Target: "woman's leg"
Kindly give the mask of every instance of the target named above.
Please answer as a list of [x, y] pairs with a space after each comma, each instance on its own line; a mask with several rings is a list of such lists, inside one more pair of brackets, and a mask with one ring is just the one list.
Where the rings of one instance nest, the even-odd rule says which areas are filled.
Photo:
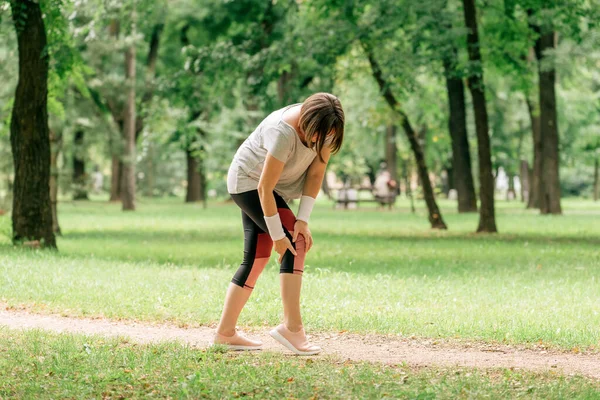
[[235, 327], [240, 314], [251, 294], [258, 277], [268, 262], [270, 257], [272, 246], [272, 242], [269, 236], [257, 226], [249, 216], [242, 211], [242, 219], [243, 223], [245, 240], [243, 260], [228, 288], [221, 318], [217, 330], [217, 336], [214, 342], [235, 342], [234, 344], [260, 345], [260, 343], [241, 337], [234, 336], [236, 332]]
[[[274, 338], [293, 352], [299, 355], [311, 355], [319, 353], [321, 351], [320, 347], [311, 344], [307, 340], [302, 321], [300, 307], [300, 299], [303, 273], [306, 254], [306, 248], [304, 236], [299, 235], [293, 244], [296, 250], [297, 256], [295, 256], [288, 251], [284, 255], [280, 269], [280, 273], [281, 293], [284, 311], [284, 323], [273, 329], [270, 333]], [[279, 209], [281, 219], [287, 234], [293, 237], [294, 227], [296, 219], [291, 211], [287, 206]]]
[[[302, 322], [300, 308], [300, 299], [302, 279], [302, 274], [304, 270], [304, 263], [306, 254], [304, 236], [299, 236], [293, 245], [298, 255], [294, 256], [289, 250], [284, 254], [280, 268], [281, 293], [284, 311], [284, 324], [276, 328], [294, 347], [301, 348], [304, 353], [309, 351], [315, 354], [320, 349], [307, 343]], [[240, 194], [232, 195], [232, 198], [251, 219], [262, 232], [268, 232], [257, 190]], [[274, 192], [275, 198], [285, 234], [292, 242], [294, 226], [296, 219], [289, 207], [281, 197]]]
[[242, 310], [250, 296], [251, 291], [245, 290], [241, 287], [233, 283], [230, 283], [227, 291], [220, 321], [217, 327], [217, 332], [221, 335], [229, 337], [235, 335], [237, 321]]
[[[302, 277], [306, 253], [305, 241], [303, 236], [299, 235], [293, 244], [297, 254], [297, 257], [288, 251], [284, 256], [280, 268], [280, 279], [281, 291], [284, 313], [284, 324], [291, 332], [297, 332], [301, 330], [303, 326], [300, 308], [300, 299], [302, 283]], [[293, 236], [296, 219], [293, 213], [287, 206], [278, 209], [282, 223], [285, 229], [290, 236], [290, 241]]]

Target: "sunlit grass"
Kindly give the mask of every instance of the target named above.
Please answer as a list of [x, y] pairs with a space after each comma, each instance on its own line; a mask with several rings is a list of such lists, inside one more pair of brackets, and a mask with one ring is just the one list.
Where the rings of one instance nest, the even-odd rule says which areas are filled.
[[[458, 215], [450, 202], [441, 202], [450, 231], [444, 232], [430, 231], [423, 209], [413, 216], [404, 200], [394, 211], [377, 211], [372, 207], [362, 207], [356, 211], [333, 210], [330, 203], [320, 202], [310, 222], [316, 244], [308, 257], [303, 290], [303, 310], [308, 330], [347, 330], [355, 332], [400, 333], [407, 336], [452, 337], [520, 343], [544, 342], [567, 349], [600, 345], [600, 207], [589, 201], [564, 201], [565, 215], [560, 217], [539, 216], [537, 212], [523, 209], [520, 203], [497, 202], [499, 235], [474, 235], [478, 214]], [[36, 310], [76, 315], [92, 315], [189, 324], [211, 324], [218, 321], [226, 288], [241, 259], [243, 238], [239, 210], [232, 204], [212, 202], [207, 210], [198, 205], [182, 205], [179, 200], [141, 201], [135, 213], [122, 213], [119, 205], [96, 202], [64, 203], [60, 209], [60, 221], [64, 235], [58, 242], [60, 253], [13, 249], [6, 238], [0, 246], [0, 299], [12, 306], [24, 304]], [[277, 324], [281, 317], [277, 266], [274, 258], [261, 277], [239, 324], [254, 327]], [[0, 226], [8, 226], [8, 217], [0, 218]]]

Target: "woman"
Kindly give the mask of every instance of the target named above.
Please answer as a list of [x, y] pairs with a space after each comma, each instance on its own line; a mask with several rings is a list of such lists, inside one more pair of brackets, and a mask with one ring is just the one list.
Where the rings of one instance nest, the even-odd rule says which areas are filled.
[[[285, 107], [270, 114], [243, 143], [236, 153], [228, 172], [228, 190], [235, 203], [241, 208], [245, 240], [243, 261], [230, 283], [226, 296], [223, 312], [213, 340], [213, 344], [222, 344], [236, 350], [251, 350], [260, 349], [262, 343], [239, 334], [235, 328], [237, 320], [253, 289], [258, 277], [268, 262], [273, 246], [279, 255], [281, 292], [284, 312], [284, 322], [269, 333], [273, 338], [298, 355], [311, 355], [319, 353], [321, 349], [308, 343], [303, 327], [300, 309], [300, 295], [305, 256], [314, 243], [308, 226], [309, 218], [323, 179], [330, 154], [335, 153], [341, 148], [344, 130], [344, 114], [340, 101], [333, 95], [326, 93], [318, 93], [311, 96], [302, 103]], [[301, 197], [297, 218], [292, 212], [285, 201]]]

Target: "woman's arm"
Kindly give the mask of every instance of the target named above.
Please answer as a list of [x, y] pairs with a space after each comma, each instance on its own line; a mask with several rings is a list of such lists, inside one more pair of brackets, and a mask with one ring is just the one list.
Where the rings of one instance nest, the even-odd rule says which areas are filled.
[[301, 235], [305, 238], [307, 252], [312, 248], [313, 244], [312, 235], [308, 227], [308, 221], [316, 198], [320, 190], [330, 156], [331, 151], [328, 147], [324, 147], [321, 152], [323, 163], [319, 157], [316, 157], [307, 170], [307, 174], [303, 189], [303, 194], [301, 199], [296, 223], [294, 229], [293, 242], [297, 241], [297, 236]]
[[279, 179], [284, 167], [284, 162], [280, 161], [269, 153], [268, 152], [258, 186], [258, 191], [264, 215], [268, 217], [274, 216], [278, 212], [276, 202], [273, 193], [275, 187]]
[[331, 151], [329, 147], [324, 147], [321, 152], [322, 157], [325, 162], [320, 162], [322, 161], [317, 156], [311, 164], [308, 169], [305, 183], [303, 189], [303, 195], [311, 197], [316, 198], [321, 188], [322, 183], [330, 156]]
[[296, 257], [297, 253], [290, 241], [283, 232], [283, 228], [279, 216], [277, 206], [273, 192], [283, 170], [284, 166], [284, 162], [280, 161], [268, 152], [258, 186], [258, 192], [261, 204], [270, 235], [274, 241], [275, 251], [280, 254], [279, 261], [280, 263], [284, 254], [288, 249]]

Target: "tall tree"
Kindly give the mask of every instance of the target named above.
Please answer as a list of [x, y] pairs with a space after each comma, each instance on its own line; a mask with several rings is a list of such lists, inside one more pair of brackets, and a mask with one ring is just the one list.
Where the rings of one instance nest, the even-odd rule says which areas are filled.
[[543, 163], [541, 128], [539, 110], [536, 109], [531, 99], [530, 100], [527, 96], [526, 101], [531, 124], [533, 143], [533, 167], [531, 173], [531, 178], [529, 184], [530, 187], [527, 208], [540, 208], [541, 178]]
[[50, 173], [50, 140], [47, 109], [49, 58], [46, 51], [47, 40], [43, 18], [39, 3], [31, 0], [15, 0], [10, 3], [18, 43], [19, 63], [19, 77], [15, 95], [11, 120], [10, 137], [15, 173], [13, 192], [13, 209], [12, 213], [13, 231], [13, 241], [18, 242], [24, 240], [39, 240], [42, 247], [56, 248], [56, 241], [52, 226], [52, 212], [49, 187]]
[[[125, 142], [123, 158], [123, 167], [121, 187], [122, 191], [121, 196], [123, 210], [135, 210], [136, 175], [135, 173], [136, 151], [136, 102], [135, 98], [136, 94], [135, 84], [136, 72], [136, 53], [135, 44], [132, 43], [127, 47], [125, 55], [125, 64], [127, 92], [126, 108], [124, 114], [124, 130], [123, 130]], [[135, 33], [135, 22], [134, 20], [132, 32]]]
[[424, 197], [429, 211], [429, 220], [432, 228], [437, 229], [447, 229], [436, 201], [425, 160], [424, 153], [418, 137], [407, 116], [401, 108], [399, 103], [391, 90], [375, 57], [371, 48], [367, 43], [363, 42], [363, 46], [370, 64], [373, 76], [378, 84], [382, 95], [392, 110], [399, 119], [403, 129], [407, 137], [414, 155], [417, 166], [418, 174], [422, 184]]
[[444, 64], [445, 76], [449, 107], [449, 130], [451, 138], [452, 148], [452, 172], [454, 176], [448, 179], [452, 178], [458, 194], [458, 213], [477, 212], [477, 202], [474, 185], [472, 171], [466, 119], [466, 110], [463, 80], [456, 73], [454, 65], [456, 61], [456, 49], [452, 48], [451, 56], [445, 58], [443, 64]]
[[482, 61], [479, 42], [475, 0], [463, 0], [463, 7], [465, 23], [468, 30], [467, 41], [471, 71], [468, 81], [468, 85], [472, 98], [476, 127], [478, 147], [480, 190], [480, 218], [477, 232], [497, 232], [495, 217], [494, 194], [494, 178], [492, 173], [491, 150], [489, 134], [488, 118], [486, 106]]
[[[113, 117], [113, 119], [118, 128], [119, 135], [114, 135], [111, 131], [110, 142], [110, 146], [112, 158], [111, 161], [111, 173], [110, 200], [112, 202], [121, 201], [121, 192], [122, 172], [123, 172], [121, 156], [122, 152], [122, 134], [124, 126], [122, 114], [117, 108], [112, 99], [108, 98], [106, 104]], [[118, 40], [120, 33], [120, 23], [118, 19], [113, 19], [108, 28], [109, 33], [114, 40]], [[97, 103], [102, 103], [98, 96], [95, 97]]]
[[[110, 94], [106, 95], [106, 106], [97, 91], [94, 99], [95, 103], [101, 108], [106, 107], [110, 112], [115, 123], [119, 129], [120, 137], [111, 137], [111, 150], [112, 154], [111, 175], [110, 201], [117, 201], [122, 200], [122, 184], [126, 178], [123, 175], [124, 168], [123, 161], [124, 152], [129, 150], [123, 148], [126, 146], [125, 121], [128, 105], [117, 104], [114, 94]], [[152, 100], [155, 89], [155, 85], [154, 81], [156, 73], [156, 66], [158, 59], [160, 45], [160, 41], [164, 27], [164, 22], [161, 20], [152, 26], [152, 30], [150, 34], [148, 52], [146, 59], [145, 86], [141, 102], [142, 108]], [[144, 115], [140, 112], [136, 112], [134, 116], [134, 140], [137, 141], [144, 127]], [[118, 40], [120, 35], [121, 26], [119, 19], [113, 19], [108, 28], [109, 34], [113, 39]], [[135, 84], [135, 77], [133, 77], [132, 84]], [[160, 7], [161, 2], [154, 5]], [[126, 65], [125, 69], [126, 75], [128, 70]], [[127, 48], [126, 53], [130, 50]], [[125, 79], [131, 78], [126, 76]]]
[[542, 155], [540, 182], [540, 196], [539, 201], [541, 214], [561, 214], [559, 170], [559, 139], [555, 90], [556, 82], [556, 71], [551, 58], [547, 53], [555, 48], [555, 31], [549, 26], [534, 25], [538, 37], [535, 44], [535, 53], [538, 61], [539, 85], [540, 124]]

